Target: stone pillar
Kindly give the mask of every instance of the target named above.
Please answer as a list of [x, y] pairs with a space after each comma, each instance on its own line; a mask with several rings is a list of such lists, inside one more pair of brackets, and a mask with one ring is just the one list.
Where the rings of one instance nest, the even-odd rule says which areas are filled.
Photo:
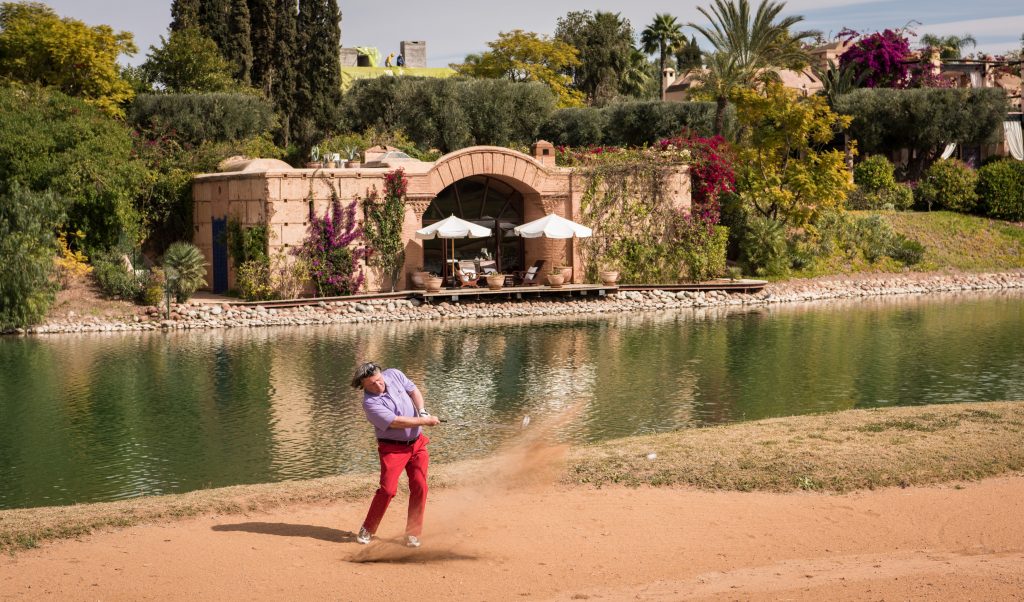
[[405, 219], [402, 230], [402, 238], [407, 241], [405, 248], [405, 259], [403, 268], [404, 276], [400, 284], [402, 288], [407, 290], [412, 288], [410, 274], [414, 269], [422, 266], [424, 261], [424, 252], [423, 243], [415, 237], [415, 231], [422, 228], [422, 218], [434, 197], [413, 197], [407, 196]]

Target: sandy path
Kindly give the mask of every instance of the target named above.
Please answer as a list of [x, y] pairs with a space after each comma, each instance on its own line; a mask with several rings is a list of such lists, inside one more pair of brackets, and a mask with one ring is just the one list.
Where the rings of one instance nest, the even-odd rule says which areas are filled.
[[[528, 487], [496, 495], [461, 488], [432, 491], [423, 548], [411, 551], [386, 540], [363, 548], [352, 540], [365, 509], [362, 503], [291, 507], [264, 514], [214, 516], [95, 534], [83, 540], [54, 543], [0, 560], [0, 599], [122, 600], [131, 599], [531, 600], [848, 599], [948, 599], [1001, 600], [1024, 599], [1024, 477], [1012, 476], [952, 487], [897, 489], [843, 495], [712, 492], [677, 489], [653, 489]], [[404, 519], [404, 499], [398, 499], [383, 523], [382, 536], [398, 538]]]

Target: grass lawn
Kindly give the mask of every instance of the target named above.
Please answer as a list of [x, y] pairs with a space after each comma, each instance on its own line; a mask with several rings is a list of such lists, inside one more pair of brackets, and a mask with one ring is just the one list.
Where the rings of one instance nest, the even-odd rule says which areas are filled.
[[923, 244], [926, 250], [921, 262], [909, 268], [897, 261], [885, 256], [872, 264], [859, 255], [852, 258], [838, 249], [832, 256], [820, 259], [807, 269], [795, 271], [786, 277], [777, 279], [822, 277], [834, 274], [919, 272], [945, 271], [990, 272], [1024, 268], [1024, 224], [1008, 222], [944, 211], [928, 212], [852, 211], [853, 216], [881, 215], [892, 227], [894, 231]]

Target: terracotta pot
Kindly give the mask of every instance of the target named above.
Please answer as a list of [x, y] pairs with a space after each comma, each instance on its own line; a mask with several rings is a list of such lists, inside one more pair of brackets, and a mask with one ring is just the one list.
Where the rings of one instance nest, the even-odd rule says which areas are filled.
[[422, 271], [411, 271], [410, 276], [413, 286], [417, 289], [425, 289], [425, 280], [429, 273]]
[[614, 270], [600, 271], [600, 278], [603, 284], [607, 286], [614, 285], [617, 281], [619, 277], [619, 272]]
[[562, 274], [564, 283], [571, 283], [572, 281], [573, 268], [570, 266], [555, 266], [554, 270], [558, 270]]
[[490, 290], [500, 290], [503, 286], [506, 278], [504, 274], [490, 274], [486, 276], [487, 285]]
[[548, 283], [551, 288], [562, 288], [564, 281], [564, 277], [561, 272], [555, 273], [554, 272], [547, 275], [547, 279]]
[[322, 163], [318, 161], [311, 161], [306, 163], [305, 162], [305, 167], [309, 169], [314, 169], [322, 167]]
[[350, 160], [345, 162], [345, 167], [348, 168], [357, 168], [361, 167], [361, 162], [359, 161]]
[[435, 292], [440, 292], [443, 281], [441, 277], [432, 276], [424, 278], [424, 281], [426, 292], [437, 293]]

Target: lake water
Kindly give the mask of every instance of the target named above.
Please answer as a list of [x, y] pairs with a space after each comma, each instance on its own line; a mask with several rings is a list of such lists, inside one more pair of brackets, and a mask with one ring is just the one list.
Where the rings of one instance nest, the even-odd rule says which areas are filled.
[[556, 319], [487, 320], [226, 330], [180, 333], [89, 334], [0, 339], [0, 509], [101, 501], [238, 484], [290, 480], [377, 469], [373, 434], [360, 409], [361, 393], [347, 387], [352, 368], [364, 358], [402, 369], [424, 390], [429, 409], [449, 422], [432, 430], [432, 456], [437, 463], [485, 455], [518, 432], [525, 415], [536, 425], [578, 408], [559, 436], [576, 444], [733, 421], [883, 406], [1024, 398], [1024, 292], [890, 298], [736, 310], [693, 310]]

